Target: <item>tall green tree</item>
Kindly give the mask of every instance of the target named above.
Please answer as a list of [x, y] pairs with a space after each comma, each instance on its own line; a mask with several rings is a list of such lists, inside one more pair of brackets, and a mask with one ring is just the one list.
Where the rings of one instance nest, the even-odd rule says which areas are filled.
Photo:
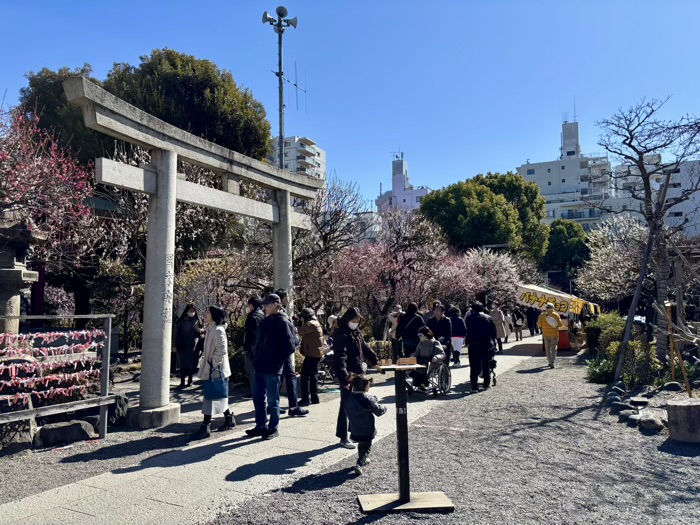
[[271, 146], [270, 126], [263, 105], [255, 99], [251, 91], [237, 85], [231, 73], [216, 66], [213, 62], [168, 49], [153, 50], [150, 56], [141, 56], [139, 66], [133, 66], [126, 63], [115, 63], [103, 85], [109, 92], [143, 110], [167, 122], [210, 141], [257, 159], [264, 159]]
[[573, 221], [564, 219], [557, 219], [550, 225], [549, 242], [544, 263], [548, 270], [559, 270], [565, 273], [567, 277], [572, 277], [574, 270], [582, 267], [589, 255], [589, 249], [586, 243], [586, 235], [581, 225]]
[[535, 183], [526, 180], [516, 173], [508, 172], [503, 174], [490, 172], [485, 175], [481, 174], [470, 180], [488, 187], [495, 194], [504, 196], [509, 203], [517, 210], [522, 229], [522, 237], [523, 251], [529, 255], [535, 262], [541, 262], [546, 252], [548, 241], [549, 228], [542, 221], [546, 215], [546, 202], [540, 193], [539, 188]]
[[452, 247], [461, 251], [486, 245], [505, 244], [514, 249], [522, 246], [521, 225], [517, 211], [506, 199], [503, 195], [497, 195], [485, 185], [470, 180], [465, 182], [459, 182], [433, 192], [423, 198], [420, 209], [423, 214], [441, 228]]
[[66, 67], [53, 71], [47, 68], [41, 69], [38, 73], [30, 72], [26, 75], [28, 80], [28, 85], [20, 90], [20, 104], [30, 116], [39, 118], [39, 128], [51, 130], [60, 145], [70, 147], [81, 163], [86, 164], [98, 157], [111, 156], [114, 151], [114, 139], [85, 127], [81, 109], [68, 104], [62, 85], [63, 81], [71, 77], [80, 76], [87, 78], [92, 82], [101, 85], [100, 81], [92, 76], [92, 68], [88, 63], [80, 67], [73, 69]]
[[162, 120], [203, 138], [257, 159], [264, 159], [271, 147], [270, 126], [264, 108], [249, 89], [239, 87], [230, 72], [218, 68], [213, 62], [168, 49], [154, 51], [149, 55], [141, 57], [139, 66], [116, 62], [103, 82], [91, 77], [93, 68], [88, 64], [76, 69], [62, 68], [56, 71], [45, 68], [36, 73], [28, 72], [28, 86], [21, 90], [20, 102], [30, 114], [38, 116], [40, 127], [53, 130], [63, 144], [71, 146], [82, 162], [86, 163], [99, 156], [111, 156], [114, 151], [114, 140], [86, 128], [83, 122], [81, 110], [68, 104], [62, 86], [62, 81], [71, 76], [85, 76], [111, 93]]

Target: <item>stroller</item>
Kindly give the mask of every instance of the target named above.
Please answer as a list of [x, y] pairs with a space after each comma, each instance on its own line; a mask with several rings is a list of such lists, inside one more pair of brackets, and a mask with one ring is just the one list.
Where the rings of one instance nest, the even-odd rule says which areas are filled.
[[334, 353], [331, 345], [326, 345], [324, 355], [319, 364], [318, 380], [323, 385], [334, 383], [336, 382], [336, 375], [334, 365]]

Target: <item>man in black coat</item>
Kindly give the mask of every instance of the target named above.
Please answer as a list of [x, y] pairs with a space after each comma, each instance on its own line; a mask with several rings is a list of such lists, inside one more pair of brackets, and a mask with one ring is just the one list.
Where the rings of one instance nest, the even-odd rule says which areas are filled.
[[[288, 317], [284, 314], [279, 296], [275, 294], [269, 294], [262, 304], [266, 317], [259, 323], [256, 335], [256, 342], [252, 358], [253, 365], [255, 372], [253, 393], [256, 427], [245, 432], [250, 436], [260, 436], [264, 439], [269, 439], [277, 436], [280, 413], [280, 399], [279, 390], [284, 364], [295, 351], [297, 339], [294, 328]], [[269, 406], [269, 423], [267, 418]]]
[[[289, 408], [289, 415], [293, 417], [298, 416], [306, 416], [309, 412], [308, 410], [299, 406], [297, 391], [296, 371], [293, 353], [287, 360], [284, 365], [283, 372], [283, 378], [286, 385]], [[281, 312], [291, 318], [292, 326], [296, 325], [297, 319], [289, 309], [289, 296], [287, 290], [283, 289], [279, 289], [274, 294], [280, 297], [282, 308]], [[295, 336], [297, 331], [295, 326]]]
[[445, 363], [449, 365], [450, 361], [451, 350], [452, 324], [449, 318], [445, 316], [445, 309], [444, 305], [437, 303], [434, 309], [434, 313], [433, 317], [429, 318], [427, 322], [427, 327], [432, 331], [435, 338], [437, 340], [441, 343], [445, 352]]
[[262, 300], [256, 296], [251, 296], [248, 301], [248, 312], [245, 323], [243, 344], [244, 352], [244, 362], [245, 372], [250, 385], [250, 396], [245, 397], [252, 398], [254, 376], [255, 372], [252, 359], [256, 343], [258, 326], [265, 316], [262, 307]]
[[497, 336], [496, 327], [492, 318], [483, 312], [483, 304], [477, 301], [472, 304], [472, 313], [466, 320], [467, 335], [466, 339], [468, 346], [468, 350], [470, 369], [470, 376], [471, 388], [473, 392], [478, 392], [478, 382], [479, 374], [483, 371], [484, 383], [484, 389], [488, 389], [490, 385], [491, 374], [490, 373], [489, 363], [491, 356], [491, 351], [495, 343]]

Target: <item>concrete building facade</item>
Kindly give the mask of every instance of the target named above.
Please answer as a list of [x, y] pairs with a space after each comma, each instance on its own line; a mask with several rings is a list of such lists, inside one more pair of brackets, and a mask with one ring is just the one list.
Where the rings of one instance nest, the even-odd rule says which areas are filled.
[[392, 185], [391, 190], [382, 193], [380, 188], [380, 194], [376, 201], [376, 205], [379, 212], [389, 209], [399, 209], [408, 211], [412, 211], [419, 208], [423, 197], [430, 193], [430, 188], [423, 186], [414, 187], [410, 182], [408, 172], [408, 163], [403, 157], [403, 153], [397, 154], [392, 162]]
[[528, 162], [517, 168], [517, 172], [526, 180], [534, 182], [539, 186], [541, 194], [545, 197], [547, 214], [545, 220], [548, 225], [557, 219], [569, 219], [580, 223], [587, 231], [607, 214], [601, 207], [617, 196], [610, 176], [612, 168], [609, 159], [604, 154], [583, 154], [580, 148], [578, 122], [565, 122], [562, 126], [562, 139], [559, 159], [550, 161], [532, 163]]
[[[326, 151], [318, 147], [314, 141], [307, 137], [291, 136], [284, 138], [284, 169], [293, 172], [311, 176], [322, 179], [326, 179]], [[279, 164], [278, 141], [275, 139], [273, 143], [273, 148], [268, 158], [269, 162], [277, 166]]]
[[[525, 179], [536, 183], [546, 200], [546, 223], [550, 224], [557, 219], [567, 219], [579, 222], [586, 232], [612, 213], [639, 212], [641, 204], [633, 195], [640, 181], [632, 167], [620, 165], [613, 168], [606, 154], [581, 154], [577, 122], [563, 122], [560, 155], [558, 160], [533, 163], [528, 162], [517, 168], [517, 172]], [[687, 236], [700, 236], [700, 192], [696, 192], [687, 200], [673, 207], [667, 215], [666, 222], [668, 226], [682, 226]], [[668, 198], [678, 197], [685, 191], [698, 186], [700, 178], [700, 161], [689, 161], [672, 167]], [[662, 156], [656, 155], [648, 160], [651, 167], [662, 164]], [[660, 173], [655, 178], [655, 191], [659, 190], [664, 179], [664, 174]]]

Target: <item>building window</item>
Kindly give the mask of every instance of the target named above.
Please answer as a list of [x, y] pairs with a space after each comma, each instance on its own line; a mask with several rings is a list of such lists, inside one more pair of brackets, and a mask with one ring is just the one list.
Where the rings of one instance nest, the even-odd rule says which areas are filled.
[[683, 215], [683, 213], [681, 212], [670, 212], [669, 215], [669, 217], [682, 217]]
[[284, 147], [291, 147], [291, 142], [289, 141], [285, 141], [284, 143]]
[[568, 157], [575, 156], [575, 151], [567, 151], [567, 155]]
[[564, 183], [565, 183], [565, 179], [561, 179], [561, 182]]
[[677, 183], [676, 181], [676, 183], [672, 183], [668, 186], [671, 188], [681, 188], [681, 183]]
[[535, 173], [535, 169], [528, 169], [527, 171], [527, 175], [534, 175]]
[[551, 173], [551, 168], [548, 168], [547, 171], [549, 173]]
[[551, 181], [548, 181], [548, 186], [551, 186], [552, 182], [551, 184]]
[[561, 168], [561, 170], [565, 170], [565, 165], [562, 165]]
[[581, 194], [583, 195], [587, 195], [588, 193], [588, 188], [581, 188]]
[[406, 201], [406, 199], [403, 199], [404, 204]]
[[416, 202], [419, 203], [423, 202], [422, 201], [422, 196], [417, 196], [416, 198]]
[[285, 169], [289, 169], [289, 164], [285, 164], [284, 167]]

